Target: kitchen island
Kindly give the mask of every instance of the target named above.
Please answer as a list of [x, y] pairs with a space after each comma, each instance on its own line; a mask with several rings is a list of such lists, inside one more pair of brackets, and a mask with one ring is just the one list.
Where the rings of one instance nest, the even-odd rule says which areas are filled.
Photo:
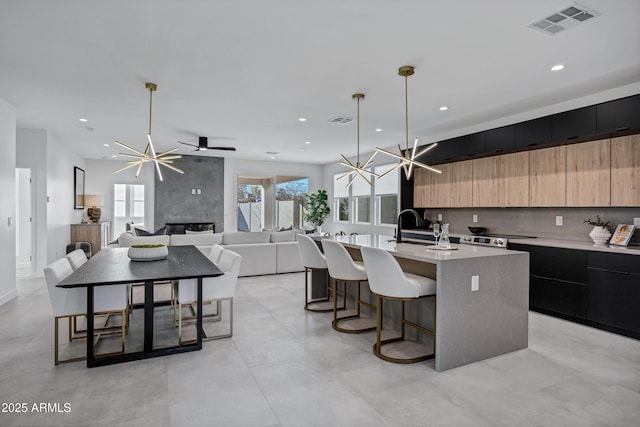
[[[433, 250], [433, 246], [404, 243], [397, 244], [392, 236], [378, 235], [329, 236], [333, 240], [340, 242], [347, 248], [354, 259], [361, 260], [359, 248], [365, 246], [379, 248], [390, 252], [399, 262], [404, 271], [431, 277], [437, 281], [435, 370], [443, 371], [510, 352], [526, 348], [528, 344], [529, 270], [529, 254], [524, 252], [469, 245], [454, 245], [454, 250], [441, 251]], [[430, 313], [418, 313], [420, 318], [429, 319]], [[473, 290], [475, 281], [473, 276], [477, 276], [477, 290]]]

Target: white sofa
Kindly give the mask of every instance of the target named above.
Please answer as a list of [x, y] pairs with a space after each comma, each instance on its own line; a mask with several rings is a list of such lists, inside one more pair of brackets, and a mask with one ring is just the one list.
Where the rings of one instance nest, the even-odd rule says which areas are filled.
[[212, 245], [219, 244], [237, 253], [243, 257], [239, 277], [282, 273], [297, 272], [304, 270], [300, 256], [296, 236], [301, 231], [295, 230], [278, 232], [240, 232], [218, 233], [175, 234], [171, 235], [137, 236], [125, 232], [121, 235], [113, 246], [128, 247], [134, 244], [162, 244], [175, 246], [186, 245], [194, 245], [207, 256]]

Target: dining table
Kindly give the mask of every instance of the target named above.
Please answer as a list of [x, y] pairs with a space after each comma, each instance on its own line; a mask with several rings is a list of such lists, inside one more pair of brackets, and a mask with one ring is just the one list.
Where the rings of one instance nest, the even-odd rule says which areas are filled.
[[[150, 261], [134, 261], [128, 257], [128, 248], [105, 248], [96, 254], [56, 286], [63, 288], [87, 287], [87, 337], [94, 337], [94, 289], [98, 286], [125, 284], [144, 284], [144, 343], [142, 351], [128, 352], [99, 356], [94, 355], [94, 339], [87, 339], [87, 367], [94, 367], [198, 350], [202, 349], [202, 278], [220, 276], [225, 274], [199, 250], [194, 246], [169, 246], [167, 258]], [[155, 283], [182, 279], [197, 279], [196, 340], [192, 343], [158, 348], [154, 348], [153, 338], [154, 334], [154, 287]]]

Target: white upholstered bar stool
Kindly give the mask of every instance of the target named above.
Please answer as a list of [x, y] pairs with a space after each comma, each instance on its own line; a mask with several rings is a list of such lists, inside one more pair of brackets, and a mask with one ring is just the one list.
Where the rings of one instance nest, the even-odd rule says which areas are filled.
[[[346, 249], [341, 243], [323, 238], [322, 244], [329, 271], [333, 284], [333, 302], [334, 302], [332, 326], [335, 330], [346, 333], [360, 333], [376, 329], [374, 318], [361, 317], [361, 306], [363, 305], [375, 311], [375, 306], [365, 301], [361, 300], [361, 283], [367, 281], [367, 272], [362, 263], [354, 261]], [[344, 302], [346, 306], [347, 294], [346, 284], [356, 284], [357, 289], [355, 301], [355, 314], [338, 317], [337, 297], [338, 293], [337, 282], [344, 282], [343, 293]]]
[[[297, 234], [297, 240], [305, 275], [304, 285], [305, 293], [305, 302], [304, 309], [313, 312], [328, 312], [333, 310], [332, 306], [322, 307], [323, 303], [330, 301], [330, 281], [329, 272], [326, 259], [313, 239], [303, 234]], [[310, 301], [308, 296], [309, 288], [309, 271], [313, 275], [314, 271], [326, 271], [326, 298], [314, 299]]]
[[[54, 316], [54, 360], [55, 364], [86, 360], [86, 356], [71, 358], [60, 361], [58, 352], [59, 332], [59, 318], [68, 318], [68, 325], [69, 341], [81, 338], [86, 338], [86, 335], [78, 336], [73, 334], [71, 319], [80, 316], [86, 317], [87, 292], [86, 287], [66, 289], [56, 287], [58, 283], [74, 272], [67, 258], [60, 258], [43, 269]], [[94, 294], [94, 310], [96, 314], [104, 314], [114, 312], [121, 313], [124, 320], [127, 303], [126, 289], [119, 297], [115, 295], [111, 298], [99, 298]], [[123, 319], [121, 334], [121, 351], [124, 352], [124, 345], [125, 323]]]
[[[436, 333], [436, 281], [426, 277], [403, 272], [398, 262], [389, 252], [379, 249], [362, 246], [361, 251], [369, 277], [369, 285], [377, 300], [376, 342], [373, 347], [373, 351], [376, 356], [384, 360], [396, 363], [414, 363], [435, 357]], [[405, 319], [404, 312], [406, 301], [416, 300], [427, 297], [433, 298], [433, 329], [429, 329]], [[384, 299], [401, 301], [401, 316], [400, 336], [383, 340], [381, 337], [383, 329], [383, 303]], [[405, 326], [409, 326], [433, 337], [433, 351], [424, 351], [426, 346], [411, 340], [405, 340]]]
[[[217, 277], [202, 278], [202, 296], [203, 304], [207, 302], [229, 300], [230, 311], [229, 316], [229, 333], [223, 334], [208, 337], [203, 329], [203, 339], [211, 340], [229, 337], [233, 336], [233, 298], [236, 286], [242, 259], [240, 255], [230, 250], [225, 249], [221, 254], [220, 259], [217, 265], [225, 273]], [[178, 313], [178, 332], [180, 344], [183, 344], [182, 337], [182, 329], [183, 319], [182, 312], [183, 306], [187, 304], [192, 307], [197, 300], [197, 279], [184, 279], [178, 281], [178, 285], [176, 289], [176, 306]], [[221, 314], [221, 306], [218, 306], [216, 316], [219, 321]], [[203, 313], [203, 322], [205, 317]]]

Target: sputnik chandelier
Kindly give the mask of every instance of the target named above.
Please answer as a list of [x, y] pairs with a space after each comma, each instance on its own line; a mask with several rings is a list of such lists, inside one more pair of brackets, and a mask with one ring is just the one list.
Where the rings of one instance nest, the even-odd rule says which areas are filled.
[[144, 152], [138, 150], [116, 140], [115, 143], [124, 148], [129, 150], [135, 154], [125, 153], [118, 153], [123, 156], [136, 159], [128, 162], [127, 165], [114, 171], [116, 173], [137, 166], [137, 170], [135, 176], [137, 178], [141, 171], [143, 164], [147, 162], [154, 162], [160, 181], [163, 181], [160, 165], [161, 165], [182, 174], [185, 172], [172, 165], [173, 160], [181, 158], [181, 155], [171, 154], [179, 149], [178, 147], [162, 152], [156, 152], [151, 137], [152, 109], [152, 93], [158, 89], [156, 83], [146, 83], [145, 87], [149, 90], [150, 96], [149, 121], [149, 127], [147, 137], [147, 145]]
[[365, 174], [378, 177], [379, 176], [367, 168], [373, 163], [373, 159], [376, 153], [375, 152], [369, 157], [365, 163], [361, 165], [360, 160], [360, 155], [359, 151], [360, 145], [360, 111], [359, 107], [360, 101], [364, 99], [365, 95], [360, 93], [352, 94], [352, 99], [357, 100], [357, 159], [355, 165], [342, 154], [341, 155], [343, 160], [340, 164], [350, 169], [350, 171], [338, 177], [338, 180], [348, 177], [346, 188], [349, 188], [358, 177], [360, 177], [371, 186], [372, 184], [370, 180]]
[[413, 148], [409, 150], [408, 115], [408, 98], [407, 77], [415, 73], [413, 66], [403, 66], [399, 68], [398, 75], [405, 77], [405, 124], [406, 150], [403, 151], [399, 143], [398, 146], [399, 153], [397, 154], [381, 148], [376, 148], [374, 154], [379, 152], [400, 160], [398, 164], [378, 177], [382, 177], [402, 167], [405, 173], [405, 178], [410, 179], [414, 167], [418, 167], [426, 169], [436, 173], [441, 173], [441, 170], [434, 168], [416, 160], [416, 159], [437, 146], [437, 143], [431, 144], [419, 152], [416, 152], [418, 144], [418, 138], [416, 137], [413, 144]]

